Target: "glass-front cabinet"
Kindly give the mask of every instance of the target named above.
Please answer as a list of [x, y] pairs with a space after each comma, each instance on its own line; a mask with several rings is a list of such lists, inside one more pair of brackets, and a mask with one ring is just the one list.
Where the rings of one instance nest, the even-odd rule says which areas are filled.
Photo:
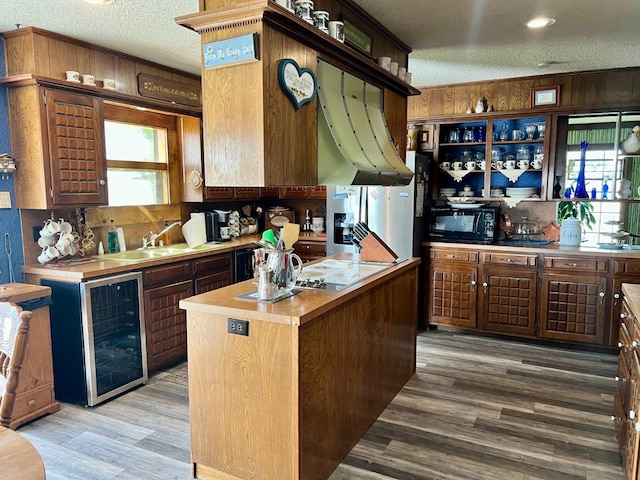
[[547, 139], [549, 119], [547, 116], [514, 117], [504, 116], [495, 116], [474, 121], [470, 120], [443, 122], [438, 125], [436, 131], [438, 142], [434, 152], [436, 183], [434, 193], [438, 199], [445, 200], [454, 197], [466, 197], [472, 200], [487, 199], [505, 201], [537, 200], [546, 198], [547, 183], [545, 174], [549, 155]]

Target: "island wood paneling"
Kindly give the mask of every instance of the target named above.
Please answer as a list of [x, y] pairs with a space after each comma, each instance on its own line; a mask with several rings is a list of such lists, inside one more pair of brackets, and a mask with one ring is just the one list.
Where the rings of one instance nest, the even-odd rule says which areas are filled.
[[[415, 372], [415, 355], [417, 304], [417, 263], [381, 273], [379, 279], [365, 280], [365, 285], [335, 295], [306, 290], [292, 298], [270, 305], [256, 304], [255, 309], [233, 298], [239, 288], [246, 288], [247, 282], [182, 301], [180, 306], [187, 309], [189, 376], [199, 380], [190, 384], [192, 459], [197, 478], [255, 478], [279, 480], [325, 480]], [[249, 321], [248, 337], [228, 333], [228, 318]], [[295, 325], [303, 316], [309, 319]]]
[[494, 111], [499, 113], [529, 110], [531, 89], [539, 86], [560, 85], [560, 104], [558, 108], [536, 109], [537, 112], [550, 111], [565, 111], [591, 109], [613, 109], [640, 106], [640, 66], [632, 68], [550, 75], [441, 86], [421, 89], [421, 95], [408, 98], [408, 118], [412, 120], [455, 116], [465, 114], [467, 108], [475, 106], [478, 98], [485, 97], [488, 104], [493, 105]]

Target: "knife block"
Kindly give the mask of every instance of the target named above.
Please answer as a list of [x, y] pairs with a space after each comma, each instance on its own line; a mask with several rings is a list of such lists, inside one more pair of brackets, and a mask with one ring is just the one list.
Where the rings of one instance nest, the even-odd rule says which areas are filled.
[[361, 250], [360, 253], [360, 259], [363, 261], [393, 263], [398, 257], [374, 232], [370, 232], [360, 243]]

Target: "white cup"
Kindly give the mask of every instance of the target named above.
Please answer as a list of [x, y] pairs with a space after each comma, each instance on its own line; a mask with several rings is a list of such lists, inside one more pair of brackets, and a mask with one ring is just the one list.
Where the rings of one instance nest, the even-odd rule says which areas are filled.
[[54, 237], [48, 236], [42, 236], [37, 240], [38, 245], [42, 248], [53, 245], [55, 242]]
[[535, 159], [531, 161], [531, 164], [532, 168], [537, 169], [541, 169], [542, 167], [542, 160], [540, 159]]
[[527, 169], [529, 165], [529, 161], [527, 160], [522, 160], [518, 161], [518, 167], [521, 169]]
[[282, 6], [288, 10], [293, 13], [295, 13], [295, 9], [294, 7], [293, 0], [276, 0], [276, 3]]
[[480, 170], [485, 170], [486, 166], [486, 160], [480, 160], [482, 161], [478, 161], [477, 164]]
[[85, 85], [95, 85], [95, 76], [90, 74], [83, 74], [82, 77], [82, 83]]
[[76, 82], [80, 82], [80, 76], [79, 72], [70, 70], [65, 72], [67, 81]]
[[103, 82], [103, 88], [115, 90], [116, 88], [116, 84], [114, 79], [104, 79]]
[[412, 80], [412, 73], [408, 71], [407, 71], [405, 75], [405, 79], [404, 79], [407, 84], [411, 84]]
[[60, 226], [60, 232], [63, 233], [71, 233], [73, 228], [71, 224], [70, 223], [65, 221], [61, 218], [58, 222]]
[[56, 222], [52, 220], [46, 220], [44, 227], [40, 231], [40, 236], [45, 237], [52, 237], [56, 234], [60, 232], [60, 225]]
[[398, 66], [399, 68], [398, 62], [394, 62], [392, 61], [390, 65], [390, 73], [394, 75], [397, 75], [398, 73]]
[[48, 246], [43, 248], [42, 253], [38, 256], [38, 260], [40, 264], [45, 264], [52, 260], [56, 258], [60, 255], [59, 251], [53, 246]]
[[330, 36], [342, 43], [344, 42], [344, 25], [342, 21], [329, 21], [329, 32]]
[[[504, 168], [503, 163], [504, 162], [500, 160], [496, 160], [498, 161], [495, 161], [495, 168], [498, 170], [500, 170]], [[492, 160], [492, 168], [494, 163]]]
[[314, 7], [314, 2], [310, 0], [295, 0], [295, 13], [301, 18], [307, 22], [313, 25], [313, 19], [312, 15]]
[[475, 170], [476, 168], [476, 162], [474, 161], [466, 161], [464, 165], [465, 169], [470, 170]]
[[453, 162], [452, 167], [453, 170], [458, 171], [463, 169], [463, 163], [460, 161], [455, 161], [457, 162]]
[[399, 67], [398, 70], [397, 76], [402, 80], [406, 79], [405, 78], [406, 72], [406, 68], [404, 67]]
[[61, 251], [62, 250], [66, 247], [71, 245], [73, 242], [74, 237], [69, 233], [62, 233], [59, 238], [55, 245], [56, 248]]
[[64, 247], [62, 250], [58, 249], [59, 251], [60, 257], [63, 257], [69, 255], [74, 255], [76, 251], [73, 245], [71, 245]]
[[222, 239], [229, 239], [231, 234], [231, 228], [229, 227], [220, 227], [220, 235]]
[[449, 171], [451, 167], [451, 166], [450, 162], [441, 162], [440, 164], [440, 168], [445, 171]]
[[391, 57], [385, 56], [381, 56], [383, 57], [379, 57], [377, 62], [380, 67], [387, 71], [389, 71], [391, 66]]
[[514, 160], [508, 160], [504, 162], [505, 169], [515, 169], [516, 165], [516, 161]]
[[319, 29], [326, 33], [329, 33], [328, 25], [329, 21], [329, 14], [327, 11], [317, 10], [313, 12], [313, 16], [314, 26]]

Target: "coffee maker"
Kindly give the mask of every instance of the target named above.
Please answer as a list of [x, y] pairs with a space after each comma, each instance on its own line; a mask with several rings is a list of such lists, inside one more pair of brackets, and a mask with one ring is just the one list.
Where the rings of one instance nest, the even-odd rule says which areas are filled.
[[205, 218], [207, 242], [217, 241], [218, 242], [231, 240], [231, 237], [229, 229], [229, 217], [230, 211], [214, 210], [215, 211], [205, 212]]

